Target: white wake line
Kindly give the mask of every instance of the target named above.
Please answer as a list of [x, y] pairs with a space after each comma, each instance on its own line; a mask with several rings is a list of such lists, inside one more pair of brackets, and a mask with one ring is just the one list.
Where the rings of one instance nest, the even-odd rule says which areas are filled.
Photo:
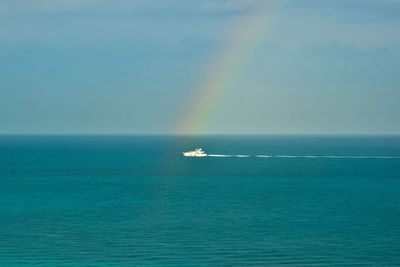
[[210, 157], [250, 157], [250, 155], [226, 155], [212, 154], [207, 155]]
[[[400, 157], [386, 156], [340, 156], [320, 155], [273, 155], [275, 156], [270, 156], [268, 157], [281, 158], [324, 158], [343, 159], [400, 159]], [[255, 157], [263, 157], [263, 155], [258, 155]]]
[[253, 155], [255, 156], [247, 155], [234, 155], [214, 154], [209, 154], [208, 157], [233, 157], [246, 158], [250, 157], [265, 158], [322, 158], [343, 159], [400, 159], [400, 157], [390, 156], [340, 156], [320, 155]]

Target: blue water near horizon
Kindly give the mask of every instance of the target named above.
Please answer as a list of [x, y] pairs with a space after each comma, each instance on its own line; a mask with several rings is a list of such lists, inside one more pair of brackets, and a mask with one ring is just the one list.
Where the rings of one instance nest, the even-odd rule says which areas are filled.
[[[0, 266], [26, 266], [38, 264], [46, 266], [268, 266], [291, 265], [354, 266], [361, 265], [400, 266], [400, 136], [0, 136]], [[201, 146], [207, 153], [221, 155], [251, 155], [251, 157], [220, 157], [186, 158], [181, 153]], [[254, 155], [281, 156], [301, 156], [259, 158]]]

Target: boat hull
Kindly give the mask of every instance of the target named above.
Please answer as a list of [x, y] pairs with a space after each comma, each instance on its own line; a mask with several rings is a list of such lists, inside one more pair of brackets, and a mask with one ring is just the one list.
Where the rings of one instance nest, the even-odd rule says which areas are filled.
[[183, 156], [188, 157], [205, 157], [208, 155], [206, 154], [194, 154], [189, 152], [185, 152], [184, 151]]

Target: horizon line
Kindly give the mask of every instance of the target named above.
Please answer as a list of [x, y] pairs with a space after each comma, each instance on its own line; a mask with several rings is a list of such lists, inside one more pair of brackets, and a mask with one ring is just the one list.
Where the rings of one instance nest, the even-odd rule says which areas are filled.
[[0, 136], [180, 136], [184, 137], [197, 136], [400, 136], [400, 133], [201, 133], [197, 134], [187, 133], [0, 133]]

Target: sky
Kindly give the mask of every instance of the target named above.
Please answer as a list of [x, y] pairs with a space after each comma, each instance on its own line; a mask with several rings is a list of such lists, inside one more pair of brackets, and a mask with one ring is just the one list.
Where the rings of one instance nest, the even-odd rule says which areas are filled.
[[[0, 0], [0, 134], [257, 134], [400, 134], [400, 1], [395, 0], [173, 0]], [[211, 79], [218, 80], [210, 89], [221, 93], [212, 100], [203, 86]], [[194, 126], [184, 128], [188, 121]]]

